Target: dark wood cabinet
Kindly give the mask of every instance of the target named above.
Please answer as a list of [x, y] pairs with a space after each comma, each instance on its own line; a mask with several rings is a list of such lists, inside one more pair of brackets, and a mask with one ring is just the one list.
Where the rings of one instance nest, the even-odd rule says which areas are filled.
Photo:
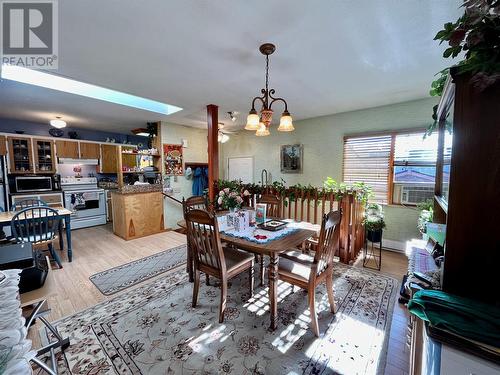
[[31, 138], [12, 137], [8, 137], [9, 156], [10, 166], [10, 173], [17, 174], [34, 173], [33, 160], [32, 149], [32, 145]]
[[498, 108], [500, 101], [500, 81], [481, 91], [475, 88], [470, 82], [470, 76], [452, 74], [455, 85], [453, 119], [453, 134], [448, 203], [446, 215], [446, 243], [443, 282], [443, 289], [447, 292], [476, 299], [480, 299], [493, 304], [500, 304], [500, 295], [496, 288], [498, 282], [497, 273], [500, 266], [500, 236], [496, 234], [498, 230], [500, 206], [500, 112]]

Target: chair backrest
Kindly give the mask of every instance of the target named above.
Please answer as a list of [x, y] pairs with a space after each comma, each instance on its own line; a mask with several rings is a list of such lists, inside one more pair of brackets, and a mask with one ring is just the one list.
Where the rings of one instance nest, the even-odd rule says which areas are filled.
[[46, 202], [40, 199], [32, 198], [28, 198], [30, 199], [25, 199], [18, 201], [13, 204], [12, 209], [14, 211], [19, 211], [23, 209], [28, 207], [39, 206], [47, 206]]
[[58, 215], [58, 211], [46, 206], [31, 206], [33, 207], [28, 207], [15, 213], [11, 220], [11, 229], [13, 237], [19, 242], [30, 242], [34, 244], [48, 241], [52, 241], [55, 237], [57, 232], [57, 228], [60, 218]]
[[258, 203], [264, 203], [267, 205], [266, 208], [266, 216], [269, 217], [279, 218], [281, 217], [280, 213], [281, 201], [277, 196], [269, 194], [262, 194], [260, 198], [258, 199]]
[[213, 214], [203, 210], [193, 209], [186, 212], [186, 222], [188, 239], [195, 262], [195, 267], [202, 265], [212, 268], [214, 271], [219, 272], [221, 279], [226, 268], [224, 256], [218, 228], [217, 219]]
[[339, 247], [340, 241], [340, 223], [342, 215], [340, 211], [332, 211], [323, 216], [321, 228], [318, 243], [318, 247], [316, 251], [314, 261], [317, 265], [316, 270], [317, 275], [327, 270], [327, 268], [333, 264], [334, 255]]
[[207, 202], [205, 197], [203, 196], [193, 196], [182, 200], [183, 208], [184, 218], [186, 217], [186, 213], [192, 209], [207, 210]]

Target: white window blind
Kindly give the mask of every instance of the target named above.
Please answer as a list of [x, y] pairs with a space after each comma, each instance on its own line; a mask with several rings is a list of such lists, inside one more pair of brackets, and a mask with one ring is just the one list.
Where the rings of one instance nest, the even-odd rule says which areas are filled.
[[377, 135], [379, 136], [345, 137], [344, 142], [343, 181], [350, 184], [354, 182], [364, 182], [372, 188], [374, 196], [371, 200], [378, 203], [388, 204], [388, 187], [389, 169], [391, 149], [391, 135]]
[[395, 144], [394, 165], [399, 166], [431, 166], [435, 165], [437, 157], [438, 133], [437, 131], [423, 139], [424, 132], [401, 134], [396, 134]]

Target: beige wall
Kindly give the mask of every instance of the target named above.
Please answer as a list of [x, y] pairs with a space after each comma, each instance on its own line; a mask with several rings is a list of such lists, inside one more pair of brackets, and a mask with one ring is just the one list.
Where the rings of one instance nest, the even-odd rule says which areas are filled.
[[[276, 131], [276, 126], [272, 126], [271, 135], [267, 137], [255, 137], [253, 132], [244, 131], [232, 136], [230, 140], [222, 146], [221, 156], [224, 167], [221, 171], [221, 175], [227, 175], [227, 158], [238, 156], [253, 156], [255, 165], [254, 176], [256, 182], [260, 181], [261, 170], [265, 168], [270, 172], [274, 181], [282, 178], [290, 185], [298, 183], [320, 186], [328, 175], [338, 181], [342, 180], [343, 135], [369, 131], [377, 131], [421, 127], [425, 127], [431, 122], [432, 106], [438, 102], [433, 98], [420, 100], [326, 116], [295, 122], [295, 132], [287, 133], [280, 133]], [[384, 236], [387, 246], [394, 247], [400, 246], [402, 242], [419, 235], [416, 228], [417, 214], [416, 209], [397, 206], [390, 206], [385, 208], [387, 227]], [[302, 174], [280, 174], [279, 145], [299, 143], [304, 144], [304, 166]]]
[[[181, 144], [183, 139], [188, 140], [188, 147], [183, 149], [183, 157], [185, 162], [207, 162], [207, 130], [199, 129], [163, 122], [162, 121], [161, 128], [162, 143]], [[182, 218], [182, 209], [179, 204], [165, 197], [164, 201], [165, 223], [166, 227], [174, 229], [177, 227], [176, 223]], [[180, 200], [184, 197], [186, 198], [192, 196], [192, 180], [188, 180], [184, 176], [170, 177], [171, 185], [174, 189], [174, 197]]]

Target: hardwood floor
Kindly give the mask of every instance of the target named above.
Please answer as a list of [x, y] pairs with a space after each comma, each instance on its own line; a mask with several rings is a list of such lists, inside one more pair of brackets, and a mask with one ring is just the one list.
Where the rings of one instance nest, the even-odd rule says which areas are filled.
[[[385, 375], [403, 375], [408, 374], [409, 366], [409, 349], [406, 343], [409, 317], [406, 307], [398, 303], [396, 298], [393, 315], [388, 348], [387, 363]], [[389, 274], [397, 279], [401, 282], [402, 276], [406, 273], [407, 267], [407, 259], [404, 254], [392, 251], [382, 250], [382, 260], [381, 273]], [[353, 265], [357, 267], [363, 267], [361, 254]]]
[[[73, 245], [73, 263], [68, 263], [66, 254], [62, 254], [63, 269], [53, 271], [52, 276], [56, 288], [48, 299], [51, 310], [48, 319], [52, 321], [79, 311], [117, 295], [107, 296], [102, 295], [89, 279], [91, 275], [152, 254], [187, 243], [185, 235], [172, 231], [157, 234], [134, 240], [126, 241], [114, 235], [110, 225], [106, 225], [72, 231]], [[408, 373], [409, 353], [406, 344], [406, 336], [408, 316], [405, 308], [396, 301], [393, 316], [388, 351], [386, 374], [396, 374], [400, 375]], [[382, 273], [388, 274], [400, 280], [407, 268], [407, 259], [403, 254], [389, 251], [382, 251]], [[29, 338], [33, 340], [34, 347], [39, 347], [38, 327], [34, 327], [29, 332]], [[362, 267], [362, 261], [359, 257], [353, 266]], [[134, 287], [141, 287], [142, 283]]]

